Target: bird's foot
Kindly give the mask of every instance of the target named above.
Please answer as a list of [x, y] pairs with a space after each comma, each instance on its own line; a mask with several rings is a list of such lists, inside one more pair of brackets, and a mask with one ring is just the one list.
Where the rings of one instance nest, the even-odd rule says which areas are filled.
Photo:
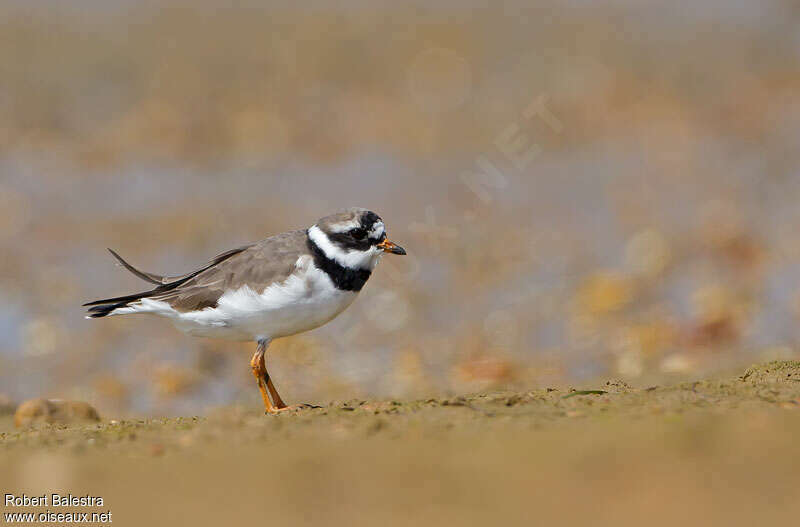
[[265, 413], [275, 415], [282, 413], [291, 412], [298, 412], [302, 410], [322, 408], [323, 407], [315, 405], [304, 403], [301, 404], [291, 405], [278, 408], [273, 408]]

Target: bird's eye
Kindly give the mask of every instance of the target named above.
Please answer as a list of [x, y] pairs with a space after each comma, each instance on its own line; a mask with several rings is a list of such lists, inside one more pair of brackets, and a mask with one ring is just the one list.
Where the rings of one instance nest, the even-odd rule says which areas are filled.
[[351, 231], [351, 234], [354, 239], [358, 240], [362, 240], [366, 237], [367, 233], [363, 228], [356, 228]]

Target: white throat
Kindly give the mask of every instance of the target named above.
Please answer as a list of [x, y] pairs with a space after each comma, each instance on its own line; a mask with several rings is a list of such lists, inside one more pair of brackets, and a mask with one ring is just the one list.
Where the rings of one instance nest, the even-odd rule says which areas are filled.
[[308, 231], [308, 236], [320, 249], [327, 257], [335, 261], [346, 268], [355, 269], [364, 269], [372, 271], [378, 263], [383, 251], [374, 246], [365, 251], [351, 250], [345, 250], [335, 245], [321, 229], [317, 225], [313, 225]]

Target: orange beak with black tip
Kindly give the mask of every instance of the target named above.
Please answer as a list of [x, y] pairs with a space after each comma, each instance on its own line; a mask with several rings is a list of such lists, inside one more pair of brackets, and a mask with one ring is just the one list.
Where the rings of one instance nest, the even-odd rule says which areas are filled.
[[406, 251], [400, 246], [392, 242], [387, 239], [385, 239], [376, 246], [381, 249], [385, 252], [387, 252], [398, 255], [407, 255]]

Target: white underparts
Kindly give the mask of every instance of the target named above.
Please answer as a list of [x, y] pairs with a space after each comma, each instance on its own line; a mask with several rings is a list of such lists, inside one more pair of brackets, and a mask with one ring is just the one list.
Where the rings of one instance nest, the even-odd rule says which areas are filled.
[[337, 289], [326, 273], [315, 266], [312, 257], [305, 255], [297, 259], [295, 272], [282, 282], [273, 284], [260, 292], [246, 285], [223, 294], [218, 301], [217, 306], [190, 312], [178, 312], [165, 302], [146, 298], [127, 307], [115, 310], [112, 315], [135, 313], [147, 313], [169, 317], [179, 329], [191, 335], [223, 338], [235, 340], [253, 340], [282, 337], [306, 331], [320, 326], [331, 320], [352, 303], [358, 293]]

